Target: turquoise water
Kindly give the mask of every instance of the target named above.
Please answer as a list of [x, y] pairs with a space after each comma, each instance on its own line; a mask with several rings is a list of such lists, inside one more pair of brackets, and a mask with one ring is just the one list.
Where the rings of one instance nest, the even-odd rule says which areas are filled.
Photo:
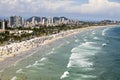
[[0, 77], [4, 80], [119, 80], [120, 78], [120, 41], [120, 27], [116, 26], [117, 27], [110, 27], [95, 29], [82, 32], [75, 35], [70, 36], [63, 39], [56, 40], [55, 42], [48, 45], [42, 47], [36, 48], [37, 49], [29, 52], [31, 53], [35, 53], [31, 56], [27, 56], [29, 57], [24, 58], [13, 65], [4, 69], [0, 72]]

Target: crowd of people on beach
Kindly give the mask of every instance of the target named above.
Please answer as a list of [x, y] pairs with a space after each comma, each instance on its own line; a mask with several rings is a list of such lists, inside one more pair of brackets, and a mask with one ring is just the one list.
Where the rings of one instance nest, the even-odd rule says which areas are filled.
[[18, 54], [24, 51], [30, 50], [30, 49], [41, 46], [48, 43], [49, 42], [56, 39], [61, 38], [70, 34], [76, 31], [71, 30], [69, 31], [65, 31], [55, 34], [47, 36], [40, 37], [36, 37], [36, 38], [24, 41], [16, 43], [12, 43], [8, 45], [2, 46], [0, 48], [0, 60], [6, 58], [6, 57], [10, 57], [13, 56], [14, 57]]

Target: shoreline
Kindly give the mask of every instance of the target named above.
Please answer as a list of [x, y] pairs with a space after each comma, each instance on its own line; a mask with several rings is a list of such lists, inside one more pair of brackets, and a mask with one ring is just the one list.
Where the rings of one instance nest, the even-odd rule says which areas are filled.
[[0, 54], [1, 52], [0, 57], [0, 66], [3, 65], [3, 67], [7, 65], [9, 64], [6, 64], [10, 62], [9, 61], [9, 60], [13, 60], [14, 61], [10, 64], [8, 65], [10, 66], [13, 62], [13, 64], [19, 61], [19, 60], [21, 60], [16, 58], [20, 56], [19, 55], [23, 56], [23, 58], [24, 58], [30, 55], [35, 54], [33, 53], [27, 53], [28, 51], [33, 50], [38, 47], [45, 45], [46, 45], [55, 41], [55, 40], [63, 38], [69, 36], [85, 31], [98, 28], [113, 26], [117, 26], [115, 25], [108, 25], [104, 26], [93, 26], [82, 28], [80, 28], [72, 30], [63, 31], [57, 34], [54, 34], [49, 36], [45, 36], [39, 37], [25, 41], [23, 41], [19, 43], [13, 43], [9, 45], [7, 45], [0, 47]]

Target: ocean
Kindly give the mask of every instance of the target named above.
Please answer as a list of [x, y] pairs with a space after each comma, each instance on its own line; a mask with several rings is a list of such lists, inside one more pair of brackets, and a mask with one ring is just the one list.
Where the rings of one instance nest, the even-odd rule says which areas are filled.
[[120, 80], [120, 26], [112, 26], [110, 27], [105, 27], [87, 30], [84, 31], [77, 34], [72, 35], [64, 38], [62, 38], [51, 43], [50, 44], [39, 47], [34, 50], [29, 51], [29, 53], [35, 53], [27, 57], [25, 57], [15, 63], [15, 64], [8, 67], [0, 71], [0, 76], [1, 80]]

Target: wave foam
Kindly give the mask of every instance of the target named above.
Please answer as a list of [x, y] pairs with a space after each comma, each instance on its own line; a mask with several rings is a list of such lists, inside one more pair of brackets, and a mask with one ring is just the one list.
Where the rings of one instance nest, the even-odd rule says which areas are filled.
[[81, 46], [91, 46], [92, 44], [96, 44], [96, 42], [85, 42], [84, 44], [83, 42]]
[[79, 75], [83, 78], [96, 78], [96, 76], [91, 75], [87, 75], [81, 74]]
[[94, 70], [94, 68], [84, 68], [84, 71], [90, 71]]
[[101, 48], [94, 46], [98, 43], [94, 42], [84, 42], [86, 43], [82, 43], [79, 47], [84, 47], [86, 50], [86, 48], [89, 49], [99, 49]]
[[69, 73], [70, 72], [66, 71], [64, 73], [60, 78], [60, 79], [64, 79], [64, 78], [68, 77]]
[[96, 34], [94, 30], [92, 33], [92, 34]]
[[89, 67], [93, 65], [93, 63], [88, 61], [89, 60], [83, 59], [79, 60], [77, 60], [76, 63], [78, 66], [83, 67]]
[[84, 54], [86, 55], [77, 53], [72, 53], [70, 58], [69, 59], [69, 63], [67, 64], [67, 68], [74, 67], [72, 66], [85, 67], [89, 67], [93, 65], [93, 63], [91, 61], [90, 63], [88, 58], [85, 58], [90, 55], [88, 55]]
[[52, 48], [52, 51], [56, 50], [54, 49], [56, 48]]
[[15, 76], [10, 80], [17, 80], [17, 77]]
[[53, 49], [52, 51], [51, 51], [46, 55], [50, 55], [54, 53]]
[[25, 73], [21, 70], [23, 69], [20, 69], [15, 72], [17, 73]]
[[105, 36], [106, 35], [106, 31], [107, 31], [111, 28], [107, 28], [102, 31], [102, 36]]
[[79, 39], [76, 39], [75, 42], [79, 42]]
[[90, 50], [91, 48], [94, 49], [99, 49], [99, 46], [98, 48], [93, 45], [97, 43], [93, 42], [87, 42], [85, 43], [84, 43], [79, 46], [72, 49], [71, 52], [72, 53], [69, 59], [69, 61], [67, 65], [67, 68], [74, 67], [78, 67], [91, 68], [89, 67], [93, 66], [93, 62], [90, 62], [89, 59], [90, 56], [94, 56], [97, 52], [96, 50]]
[[84, 39], [85, 43], [87, 41], [87, 37], [84, 37], [83, 41]]
[[44, 61], [48, 58], [43, 57], [40, 61]]
[[67, 68], [75, 66], [80, 67], [86, 67], [84, 68], [89, 67], [90, 67], [94, 64], [93, 63], [88, 61], [88, 59], [71, 59], [67, 66]]
[[[100, 47], [95, 46], [98, 44], [95, 42], [86, 42], [84, 43], [83, 43], [77, 47], [73, 48], [71, 51], [72, 53], [76, 53], [77, 51], [77, 53], [81, 51], [82, 50], [83, 52], [83, 50], [96, 49], [100, 49]], [[85, 52], [85, 51], [84, 50], [84, 52]]]
[[25, 67], [28, 68], [32, 67], [32, 65], [28, 65], [28, 66]]
[[95, 37], [92, 39], [99, 40], [99, 38], [97, 37]]
[[38, 61], [35, 61], [34, 65], [33, 63], [34, 66], [39, 65]]
[[68, 64], [67, 63], [67, 68], [70, 68], [72, 65], [70, 60]]
[[106, 43], [104, 43], [103, 42], [102, 47], [104, 47], [108, 44]]

